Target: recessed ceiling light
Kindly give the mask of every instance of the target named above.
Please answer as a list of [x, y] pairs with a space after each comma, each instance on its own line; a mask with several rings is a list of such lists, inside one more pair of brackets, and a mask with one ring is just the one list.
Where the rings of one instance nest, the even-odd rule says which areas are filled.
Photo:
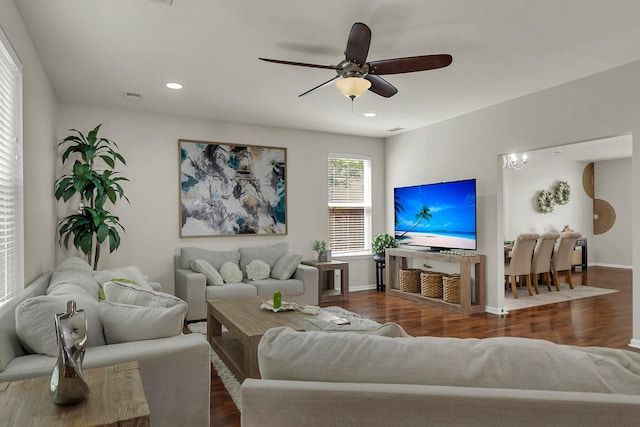
[[182, 89], [182, 85], [178, 83], [170, 82], [172, 83], [167, 83], [166, 86], [167, 87], [171, 89]]
[[370, 118], [372, 117], [375, 117], [377, 114], [374, 112], [367, 112], [362, 114], [364, 115], [362, 116]]

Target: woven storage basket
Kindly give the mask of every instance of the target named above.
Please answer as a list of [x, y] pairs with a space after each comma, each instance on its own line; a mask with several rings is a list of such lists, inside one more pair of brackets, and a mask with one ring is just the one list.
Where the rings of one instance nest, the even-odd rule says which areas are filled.
[[420, 269], [399, 269], [399, 290], [405, 292], [409, 292], [416, 293], [420, 292]]
[[444, 275], [443, 278], [443, 299], [445, 302], [456, 303], [460, 304], [460, 295], [461, 291], [460, 280], [460, 275]]
[[443, 298], [443, 278], [444, 274], [437, 272], [430, 272], [424, 271], [420, 273], [421, 285], [421, 294], [424, 296], [434, 298]]

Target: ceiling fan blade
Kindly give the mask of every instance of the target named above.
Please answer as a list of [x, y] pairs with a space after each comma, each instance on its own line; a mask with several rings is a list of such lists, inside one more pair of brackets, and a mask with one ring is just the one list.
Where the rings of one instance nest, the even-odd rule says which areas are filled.
[[366, 59], [369, 50], [371, 38], [371, 31], [368, 26], [359, 22], [354, 23], [350, 32], [345, 52], [345, 57], [347, 60], [355, 63], [361, 67], [365, 64]]
[[337, 70], [341, 70], [341, 68], [333, 65], [321, 65], [304, 63], [287, 61], [283, 60], [279, 60], [263, 58], [257, 58], [264, 61], [269, 62], [288, 65], [301, 66], [315, 68], [328, 69]]
[[396, 88], [384, 79], [376, 75], [369, 74], [364, 78], [371, 82], [371, 86], [369, 90], [381, 96], [388, 98], [394, 95], [398, 92], [397, 88]]
[[337, 76], [333, 78], [309, 90], [299, 95], [299, 97], [301, 97], [316, 91], [332, 84], [337, 80], [342, 78], [341, 76]]
[[452, 56], [447, 54], [439, 54], [437, 55], [428, 55], [390, 59], [375, 61], [369, 63], [369, 73], [379, 75], [406, 73], [422, 71], [446, 67], [452, 63]]

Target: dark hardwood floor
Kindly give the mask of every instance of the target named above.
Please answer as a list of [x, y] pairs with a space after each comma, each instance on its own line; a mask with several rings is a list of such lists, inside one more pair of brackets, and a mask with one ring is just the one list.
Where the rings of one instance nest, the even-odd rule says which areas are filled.
[[[509, 336], [543, 339], [557, 343], [584, 346], [598, 346], [623, 349], [640, 352], [628, 346], [632, 336], [632, 270], [592, 267], [583, 272], [577, 271], [572, 274], [575, 283], [618, 290], [618, 292], [591, 298], [513, 311], [507, 315], [501, 316], [484, 313], [466, 316], [395, 297], [388, 297], [383, 293], [374, 291], [352, 292], [349, 301], [322, 305], [337, 305], [382, 323], [390, 321], [398, 323], [412, 336], [442, 336], [466, 338]], [[213, 368], [211, 382], [211, 426], [240, 426], [240, 415]], [[526, 292], [522, 292], [520, 298], [526, 298]]]

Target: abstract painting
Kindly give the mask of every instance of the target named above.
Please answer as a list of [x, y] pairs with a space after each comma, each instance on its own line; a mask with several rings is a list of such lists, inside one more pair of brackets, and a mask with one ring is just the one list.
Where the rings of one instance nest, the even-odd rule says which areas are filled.
[[180, 237], [202, 237], [240, 235], [287, 235], [286, 208], [286, 148], [246, 145], [236, 145], [223, 143], [187, 140], [178, 140], [180, 159]]

